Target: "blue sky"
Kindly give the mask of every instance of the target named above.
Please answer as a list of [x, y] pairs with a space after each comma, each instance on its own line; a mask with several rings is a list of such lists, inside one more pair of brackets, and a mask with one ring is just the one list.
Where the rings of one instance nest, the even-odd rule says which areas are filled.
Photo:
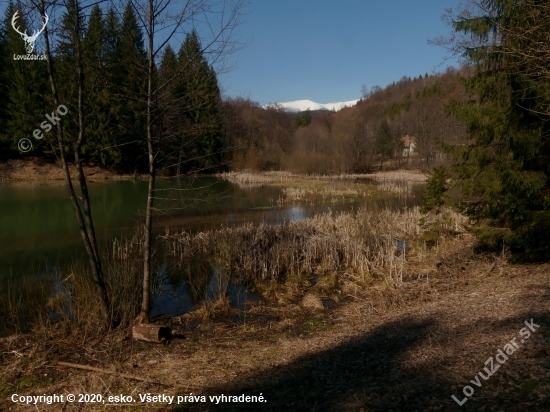
[[[413, 77], [443, 70], [455, 61], [445, 62], [446, 51], [442, 48], [428, 44], [428, 39], [449, 33], [450, 29], [441, 21], [441, 17], [447, 7], [456, 7], [460, 0], [250, 0], [250, 5], [244, 10], [243, 23], [236, 29], [236, 36], [248, 45], [231, 57], [233, 70], [218, 77], [225, 95], [233, 97], [248, 97], [262, 104], [308, 99], [321, 103], [345, 101], [359, 98], [362, 85], [383, 87], [405, 76]], [[7, 0], [0, 0], [0, 9], [2, 17]]]
[[445, 49], [428, 44], [428, 39], [440, 35], [449, 33], [449, 29], [440, 19], [447, 7], [455, 7], [459, 0], [254, 0], [249, 7], [243, 23], [238, 29], [238, 35], [249, 42], [248, 46], [235, 55], [236, 66], [231, 72], [219, 78], [226, 95], [248, 97], [262, 104], [307, 99], [322, 103], [345, 101], [359, 98], [362, 85], [383, 87], [405, 75], [412, 77], [442, 70], [450, 63], [443, 60], [446, 55]]

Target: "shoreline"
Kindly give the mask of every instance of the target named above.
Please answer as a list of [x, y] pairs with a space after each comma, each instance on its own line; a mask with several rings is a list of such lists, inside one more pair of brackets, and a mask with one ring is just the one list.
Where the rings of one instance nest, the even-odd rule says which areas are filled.
[[[390, 181], [403, 181], [419, 183], [425, 182], [429, 176], [417, 170], [398, 169], [398, 170], [384, 171], [367, 174], [332, 175], [309, 175], [297, 174], [285, 171], [262, 172], [242, 171], [233, 171], [214, 175], [234, 183], [245, 184], [275, 184], [297, 179], [332, 181], [337, 180], [355, 180], [370, 179], [377, 182]], [[25, 186], [42, 185], [46, 186], [63, 185], [65, 179], [60, 160], [51, 161], [39, 158], [26, 158], [24, 159], [12, 159], [5, 161], [0, 161], [0, 185], [5, 184], [16, 186]], [[142, 179], [144, 175], [120, 174], [111, 170], [95, 165], [84, 165], [84, 171], [88, 182], [98, 182]], [[73, 163], [69, 165], [71, 176], [77, 177], [76, 167]]]
[[[529, 403], [529, 411], [548, 411], [548, 374], [549, 305], [545, 287], [549, 280], [549, 264], [510, 265], [500, 256], [475, 252], [476, 241], [469, 231], [447, 231], [432, 248], [413, 248], [403, 261], [401, 278], [397, 284], [389, 283], [376, 271], [362, 281], [355, 270], [331, 271], [314, 286], [301, 278], [292, 278], [290, 283], [266, 283], [261, 302], [246, 301], [245, 318], [229, 307], [226, 300], [219, 300], [196, 311], [170, 319], [169, 324], [181, 339], [174, 339], [169, 346], [132, 341], [130, 328], [82, 336], [77, 326], [63, 328], [63, 322], [42, 330], [0, 338], [0, 409], [26, 410], [27, 405], [10, 402], [11, 395], [35, 396], [47, 393], [99, 393], [105, 396], [134, 395], [135, 403], [119, 407], [170, 408], [166, 402], [154, 405], [140, 401], [138, 394], [157, 393], [183, 397], [191, 392], [207, 400], [180, 404], [180, 408], [196, 412], [213, 410], [208, 396], [263, 395], [272, 410], [286, 410], [290, 403], [294, 410], [385, 410], [401, 402], [407, 410], [429, 410], [436, 401], [442, 410], [460, 411], [452, 395], [463, 401], [463, 389], [485, 361], [514, 336], [530, 320], [540, 327], [490, 380], [482, 380], [473, 397], [468, 398], [468, 408], [489, 402], [504, 411], [515, 411], [518, 404]], [[305, 301], [305, 296], [330, 286], [331, 276], [337, 276], [339, 281], [333, 292], [343, 300], [331, 308], [317, 307]], [[65, 368], [59, 361], [72, 363], [149, 379], [135, 382], [118, 375]], [[260, 410], [255, 405], [235, 403], [224, 408], [232, 411]], [[289, 293], [306, 293], [300, 304], [289, 298]], [[85, 410], [105, 410], [102, 404], [87, 404]], [[57, 410], [60, 406], [42, 404], [40, 410]]]
[[[50, 161], [38, 158], [28, 158], [24, 159], [12, 159], [0, 162], [0, 184], [7, 184], [15, 186], [32, 186], [36, 185], [51, 186], [63, 185], [65, 182], [65, 178], [60, 160], [54, 160]], [[88, 182], [97, 182], [135, 179], [135, 175], [124, 174], [120, 174], [96, 165], [84, 165], [83, 168]], [[69, 163], [69, 169], [74, 181], [77, 175], [76, 167], [73, 163]]]

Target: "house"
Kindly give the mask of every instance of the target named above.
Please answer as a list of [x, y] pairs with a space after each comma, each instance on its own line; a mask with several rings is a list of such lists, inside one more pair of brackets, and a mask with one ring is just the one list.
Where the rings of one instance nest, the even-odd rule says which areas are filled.
[[407, 133], [407, 135], [403, 137], [400, 139], [403, 145], [403, 156], [410, 156], [415, 154], [416, 144], [416, 138], [413, 136], [409, 136]]

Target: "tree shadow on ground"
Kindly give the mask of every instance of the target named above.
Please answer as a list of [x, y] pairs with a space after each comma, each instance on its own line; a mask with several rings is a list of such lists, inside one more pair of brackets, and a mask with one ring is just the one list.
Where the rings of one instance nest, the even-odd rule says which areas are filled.
[[[442, 337], [438, 357], [429, 352], [435, 336], [433, 331], [438, 329], [438, 321], [430, 317], [422, 319], [407, 317], [397, 321], [387, 323], [360, 337], [345, 342], [333, 348], [301, 357], [289, 365], [266, 368], [251, 377], [208, 389], [199, 395], [207, 395], [254, 396], [263, 395], [267, 403], [214, 403], [181, 405], [175, 410], [182, 411], [352, 411], [375, 412], [422, 411], [515, 411], [519, 410], [542, 411], [550, 410], [550, 403], [536, 404], [528, 402], [529, 393], [523, 391], [516, 384], [517, 392], [513, 394], [497, 392], [507, 370], [525, 372], [519, 379], [527, 379], [534, 367], [516, 360], [507, 365], [476, 390], [476, 394], [460, 407], [452, 398], [451, 394], [460, 400], [465, 399], [462, 390], [483, 366], [458, 381], [445, 377], [445, 370], [450, 366], [440, 363], [442, 357], [449, 356], [455, 361], [472, 363], [472, 359], [460, 359], [467, 354], [453, 353], [452, 346], [446, 347], [444, 342], [452, 342], [455, 338], [451, 336]], [[546, 312], [525, 314], [517, 314], [497, 322], [476, 321], [473, 325], [464, 325], [455, 330], [457, 339], [476, 339], [476, 331], [483, 330], [491, 336], [497, 336], [504, 344], [511, 331], [515, 332], [524, 326], [523, 321], [533, 317], [543, 325], [550, 325], [550, 315]], [[487, 353], [494, 355], [501, 346], [487, 348], [480, 342], [479, 351], [475, 350], [477, 361]], [[417, 367], [406, 366], [404, 362], [407, 352], [414, 351], [420, 358]], [[537, 360], [539, 366], [550, 371], [550, 359]], [[298, 340], [295, 344], [308, 344]]]
[[[430, 371], [407, 371], [415, 376], [403, 376], [404, 371], [399, 368], [400, 357], [409, 350], [425, 341], [435, 324], [434, 319], [428, 318], [422, 320], [407, 318], [380, 326], [370, 333], [358, 338], [348, 341], [334, 348], [304, 356], [287, 366], [269, 368], [248, 379], [246, 385], [241, 385], [237, 382], [223, 387], [212, 388], [206, 392], [211, 395], [228, 394], [235, 395], [263, 395], [267, 403], [248, 403], [213, 405], [209, 401], [207, 409], [202, 405], [202, 410], [253, 411], [315, 411], [335, 409], [342, 404], [362, 404], [365, 396], [365, 387], [371, 393], [375, 393], [379, 403], [388, 405], [383, 409], [373, 410], [400, 410], [412, 398], [429, 396], [432, 389], [428, 383], [422, 379], [422, 375]], [[415, 392], [397, 393], [403, 391], [409, 380], [415, 381]], [[201, 410], [200, 406], [187, 405], [177, 410]], [[396, 402], [392, 407], [386, 402]], [[296, 344], [303, 344], [297, 340]]]

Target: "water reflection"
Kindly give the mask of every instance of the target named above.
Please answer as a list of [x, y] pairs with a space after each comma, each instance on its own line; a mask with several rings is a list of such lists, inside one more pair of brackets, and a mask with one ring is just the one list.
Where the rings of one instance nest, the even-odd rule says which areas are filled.
[[188, 289], [188, 285], [183, 278], [171, 277], [169, 276], [166, 265], [163, 264], [156, 269], [157, 274], [155, 284], [153, 288], [152, 307], [150, 314], [151, 319], [159, 318], [166, 315], [177, 316], [195, 310], [202, 301], [208, 301], [213, 302], [220, 298], [227, 296], [232, 307], [242, 311], [246, 310], [247, 302], [259, 302], [259, 296], [247, 290], [246, 287], [229, 283], [227, 278], [219, 268], [214, 268], [210, 276], [210, 279], [204, 291], [193, 299]]
[[[378, 182], [381, 189], [400, 194], [386, 199], [363, 197], [352, 202], [330, 201], [323, 202], [299, 201], [289, 204], [282, 203], [283, 192], [281, 188], [262, 186], [244, 187], [213, 177], [165, 179], [159, 180], [155, 203], [157, 208], [154, 221], [155, 234], [163, 233], [168, 227], [171, 231], [182, 230], [193, 232], [247, 223], [260, 224], [279, 224], [307, 219], [315, 214], [353, 210], [362, 207], [409, 207], [419, 203], [422, 184], [402, 182]], [[7, 274], [28, 279], [56, 271], [58, 266], [84, 255], [77, 223], [64, 187], [17, 187], [0, 184], [0, 278]], [[142, 222], [147, 182], [138, 180], [101, 183], [90, 183], [89, 188], [96, 231], [101, 247], [112, 247], [112, 239], [124, 236], [131, 237], [137, 224]], [[184, 313], [196, 307], [197, 299], [213, 299], [224, 277], [219, 273], [212, 273], [205, 283], [206, 291], [189, 289], [184, 279], [171, 273], [162, 265], [157, 268], [158, 278], [154, 294], [152, 317], [170, 313]], [[254, 300], [255, 296], [235, 285], [224, 285], [234, 307], [244, 308], [246, 300]], [[354, 184], [366, 181], [344, 182], [352, 188]], [[408, 245], [397, 245], [406, 251]]]
[[170, 279], [166, 271], [166, 266], [163, 265], [156, 270], [157, 275], [152, 297], [152, 308], [150, 314], [151, 318], [156, 318], [167, 314], [178, 315], [194, 310], [196, 306], [191, 297], [183, 280], [176, 284]]

